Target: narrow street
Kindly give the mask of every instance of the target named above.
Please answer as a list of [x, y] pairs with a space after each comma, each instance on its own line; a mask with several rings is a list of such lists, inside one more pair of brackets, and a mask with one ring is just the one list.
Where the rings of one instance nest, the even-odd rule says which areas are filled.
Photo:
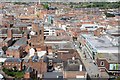
[[100, 73], [97, 66], [90, 57], [88, 53], [83, 54], [78, 45], [74, 42], [76, 44], [75, 47], [75, 48], [78, 52], [81, 57], [81, 58], [83, 62], [83, 64], [84, 64], [88, 74], [90, 77], [91, 78], [96, 78], [100, 77]]

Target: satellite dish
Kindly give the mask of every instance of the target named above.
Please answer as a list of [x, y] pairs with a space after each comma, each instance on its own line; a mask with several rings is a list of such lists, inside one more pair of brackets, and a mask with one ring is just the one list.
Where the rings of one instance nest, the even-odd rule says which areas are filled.
[[30, 35], [35, 35], [35, 33], [36, 32], [32, 31], [31, 30]]
[[35, 52], [34, 48], [31, 48], [29, 51], [30, 56], [33, 56]]

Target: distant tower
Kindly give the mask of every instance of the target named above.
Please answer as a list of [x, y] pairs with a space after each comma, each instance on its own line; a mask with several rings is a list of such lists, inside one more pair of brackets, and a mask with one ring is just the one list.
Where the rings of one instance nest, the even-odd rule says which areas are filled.
[[38, 31], [39, 29], [39, 21], [38, 23], [36, 19], [32, 24], [32, 30], [34, 31]]
[[32, 35], [31, 36], [31, 41], [30, 39], [31, 43], [31, 46], [35, 48], [38, 47], [44, 46], [44, 29], [43, 25], [39, 25], [39, 22], [33, 22], [32, 25], [33, 32], [36, 34]]

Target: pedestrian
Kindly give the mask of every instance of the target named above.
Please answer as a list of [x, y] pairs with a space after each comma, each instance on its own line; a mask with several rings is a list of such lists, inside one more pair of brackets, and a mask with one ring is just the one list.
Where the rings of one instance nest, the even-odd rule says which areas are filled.
[[95, 76], [96, 78], [96, 75]]
[[97, 77], [99, 77], [99, 74], [97, 74]]
[[86, 59], [86, 54], [85, 57]]

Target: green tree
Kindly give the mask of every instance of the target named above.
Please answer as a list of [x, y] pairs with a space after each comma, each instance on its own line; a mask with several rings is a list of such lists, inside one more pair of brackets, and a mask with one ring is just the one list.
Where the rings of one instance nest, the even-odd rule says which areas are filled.
[[116, 79], [114, 80], [120, 80], [120, 76]]
[[47, 3], [43, 5], [44, 9], [48, 9], [49, 7]]
[[105, 13], [106, 17], [115, 17], [115, 15], [114, 14], [106, 13], [108, 12]]

